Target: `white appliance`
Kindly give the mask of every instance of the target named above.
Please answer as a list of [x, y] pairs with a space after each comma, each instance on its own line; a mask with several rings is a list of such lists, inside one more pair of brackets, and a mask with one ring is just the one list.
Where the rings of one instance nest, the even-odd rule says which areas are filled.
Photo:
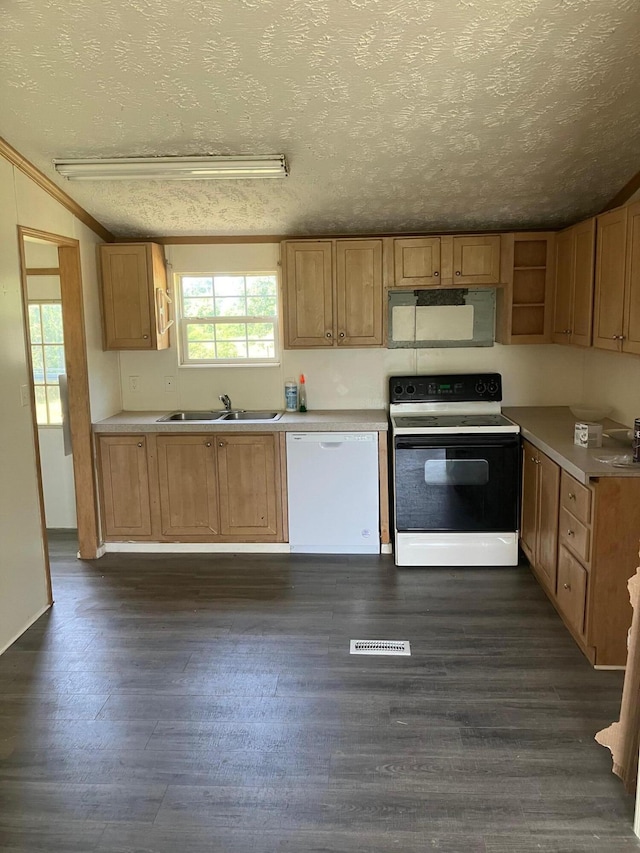
[[519, 427], [501, 414], [502, 387], [500, 373], [464, 374], [391, 377], [389, 386], [392, 433], [395, 539], [395, 561], [397, 566], [515, 566], [518, 562], [518, 534], [520, 479], [520, 452]]
[[338, 554], [380, 554], [379, 517], [378, 437], [377, 432], [311, 432], [307, 433], [286, 433], [290, 549], [295, 553]]

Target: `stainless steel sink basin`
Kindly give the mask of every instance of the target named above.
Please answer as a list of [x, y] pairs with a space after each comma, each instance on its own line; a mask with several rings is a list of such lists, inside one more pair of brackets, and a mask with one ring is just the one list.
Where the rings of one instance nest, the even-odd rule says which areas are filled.
[[221, 416], [221, 420], [230, 421], [251, 421], [262, 420], [277, 421], [281, 416], [281, 412], [247, 411], [236, 411], [234, 412], [229, 412]]
[[219, 420], [225, 412], [204, 411], [176, 411], [157, 419], [157, 422], [180, 421], [204, 421]]

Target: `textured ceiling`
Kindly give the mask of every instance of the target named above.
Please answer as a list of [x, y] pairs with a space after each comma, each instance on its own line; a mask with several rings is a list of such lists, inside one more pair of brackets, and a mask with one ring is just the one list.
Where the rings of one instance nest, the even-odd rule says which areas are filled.
[[[0, 5], [0, 134], [117, 235], [366, 233], [559, 225], [597, 211], [640, 167], [640, 7], [636, 0], [216, 0], [4, 0]], [[203, 182], [112, 182], [70, 183], [56, 177], [50, 162], [53, 157], [184, 155], [286, 153], [292, 174], [284, 181]]]

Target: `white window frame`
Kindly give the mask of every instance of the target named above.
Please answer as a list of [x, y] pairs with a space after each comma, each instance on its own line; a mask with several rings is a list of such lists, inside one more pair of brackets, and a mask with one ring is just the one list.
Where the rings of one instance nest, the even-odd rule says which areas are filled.
[[[259, 270], [226, 272], [217, 270], [204, 272], [182, 272], [174, 274], [174, 291], [177, 296], [176, 309], [178, 333], [179, 367], [214, 367], [218, 366], [231, 367], [279, 366], [281, 345], [280, 336], [280, 317], [281, 303], [278, 270]], [[184, 317], [184, 312], [182, 279], [190, 277], [212, 278], [223, 277], [240, 277], [273, 276], [276, 283], [276, 315], [272, 316]], [[252, 357], [231, 359], [189, 359], [188, 352], [187, 330], [190, 325], [207, 325], [240, 324], [244, 323], [271, 323], [274, 328], [274, 358], [261, 359]]]
[[[31, 382], [34, 389], [34, 399], [35, 397], [35, 389], [41, 387], [45, 389], [45, 401], [47, 416], [47, 420], [43, 422], [37, 420], [37, 404], [35, 413], [36, 423], [38, 428], [61, 428], [63, 424], [62, 418], [60, 421], [51, 421], [51, 414], [48, 394], [46, 390], [50, 387], [59, 388], [59, 382], [46, 382], [46, 368], [45, 351], [47, 346], [61, 346], [63, 350], [63, 357], [66, 359], [64, 336], [62, 343], [51, 344], [43, 342], [34, 342], [31, 337], [31, 324], [30, 317], [27, 315], [28, 336], [30, 349], [30, 358], [32, 370], [31, 378]], [[33, 348], [38, 347], [42, 350], [43, 369], [44, 371], [44, 382], [36, 382], [33, 370]], [[62, 311], [62, 299], [43, 299], [35, 298], [27, 300], [27, 306], [37, 305], [41, 308], [44, 305], [59, 305]], [[61, 370], [62, 375], [66, 372], [66, 367]]]

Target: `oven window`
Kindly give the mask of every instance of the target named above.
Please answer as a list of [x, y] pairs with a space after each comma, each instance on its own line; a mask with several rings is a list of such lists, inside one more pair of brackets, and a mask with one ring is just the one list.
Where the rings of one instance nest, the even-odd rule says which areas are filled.
[[427, 446], [426, 440], [397, 436], [394, 455], [395, 503], [396, 529], [403, 531], [509, 532], [517, 530], [519, 502], [519, 445], [517, 440], [505, 440], [504, 444], [495, 442], [484, 446], [478, 442], [456, 445], [453, 441], [439, 446]]
[[489, 480], [489, 465], [486, 459], [456, 459], [452, 460], [444, 459], [430, 459], [425, 462], [424, 469], [425, 485], [450, 486], [485, 486]]

